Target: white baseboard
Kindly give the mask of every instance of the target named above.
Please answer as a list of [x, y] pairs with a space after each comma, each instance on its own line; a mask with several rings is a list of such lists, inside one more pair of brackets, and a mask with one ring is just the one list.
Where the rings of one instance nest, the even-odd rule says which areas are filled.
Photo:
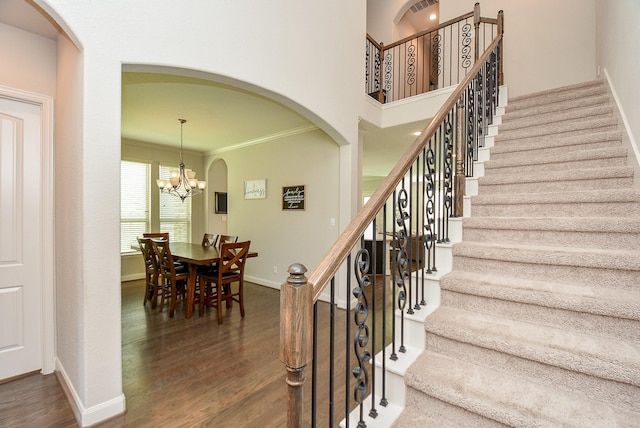
[[118, 396], [94, 406], [86, 408], [82, 402], [60, 361], [56, 357], [56, 375], [69, 402], [69, 404], [76, 420], [81, 427], [91, 426], [124, 413], [126, 410], [126, 403], [124, 393]]
[[640, 182], [640, 149], [631, 131], [631, 127], [623, 109], [616, 91], [607, 69], [605, 68], [603, 71], [609, 91], [614, 101], [626, 132], [626, 136], [627, 138], [625, 142], [629, 145], [633, 152], [635, 161], [631, 165], [634, 169], [635, 172], [634, 177], [634, 182], [636, 183]]

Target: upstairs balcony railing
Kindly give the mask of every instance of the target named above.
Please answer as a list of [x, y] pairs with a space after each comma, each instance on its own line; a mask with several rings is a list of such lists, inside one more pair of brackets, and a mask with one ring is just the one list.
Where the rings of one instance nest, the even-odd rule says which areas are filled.
[[365, 84], [365, 92], [382, 103], [400, 100], [409, 97], [458, 84], [471, 68], [498, 33], [498, 20], [480, 17], [480, 8], [477, 3], [473, 11], [435, 27], [421, 32], [388, 45], [376, 42], [371, 36], [367, 35], [366, 47]]
[[[366, 418], [380, 418], [395, 398], [387, 385], [387, 365], [407, 358], [408, 338], [404, 328], [409, 315], [425, 311], [429, 302], [424, 283], [439, 270], [436, 255], [439, 245], [449, 241], [449, 220], [462, 215], [465, 178], [473, 175], [473, 165], [495, 113], [502, 73], [503, 13], [499, 12], [495, 34], [485, 50], [469, 68], [442, 107], [314, 269], [307, 274], [306, 266], [295, 263], [290, 266], [288, 279], [281, 287], [281, 336], [280, 357], [286, 368], [288, 427], [349, 426], [366, 427]], [[338, 307], [338, 302], [344, 302], [344, 307]]]

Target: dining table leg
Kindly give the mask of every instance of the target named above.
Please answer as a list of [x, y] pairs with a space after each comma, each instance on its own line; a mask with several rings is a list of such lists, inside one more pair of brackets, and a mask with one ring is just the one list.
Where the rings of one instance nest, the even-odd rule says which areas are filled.
[[189, 274], [187, 284], [187, 300], [186, 315], [186, 319], [190, 319], [192, 317], [194, 304], [196, 283], [197, 271], [197, 266], [191, 262], [189, 265]]

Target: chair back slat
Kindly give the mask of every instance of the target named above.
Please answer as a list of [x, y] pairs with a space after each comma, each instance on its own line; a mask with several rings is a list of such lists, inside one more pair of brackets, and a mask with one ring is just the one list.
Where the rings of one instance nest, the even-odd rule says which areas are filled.
[[214, 234], [205, 233], [203, 237], [202, 244], [203, 247], [207, 248], [211, 247], [215, 247], [219, 244], [217, 244], [219, 236], [220, 235]]
[[232, 235], [220, 235], [218, 240], [217, 247], [220, 250], [223, 244], [226, 243], [236, 243], [238, 240], [238, 236]]

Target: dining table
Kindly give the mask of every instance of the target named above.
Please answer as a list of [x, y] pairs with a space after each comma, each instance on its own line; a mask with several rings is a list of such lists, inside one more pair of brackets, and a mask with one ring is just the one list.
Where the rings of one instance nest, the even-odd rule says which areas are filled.
[[[197, 275], [197, 270], [199, 266], [213, 265], [219, 262], [220, 256], [218, 249], [215, 246], [205, 247], [199, 243], [177, 242], [170, 242], [170, 250], [174, 259], [179, 260], [188, 265], [187, 297], [186, 314], [187, 319], [191, 318], [193, 314], [193, 309], [195, 294]], [[247, 257], [258, 257], [258, 252], [249, 252]]]

